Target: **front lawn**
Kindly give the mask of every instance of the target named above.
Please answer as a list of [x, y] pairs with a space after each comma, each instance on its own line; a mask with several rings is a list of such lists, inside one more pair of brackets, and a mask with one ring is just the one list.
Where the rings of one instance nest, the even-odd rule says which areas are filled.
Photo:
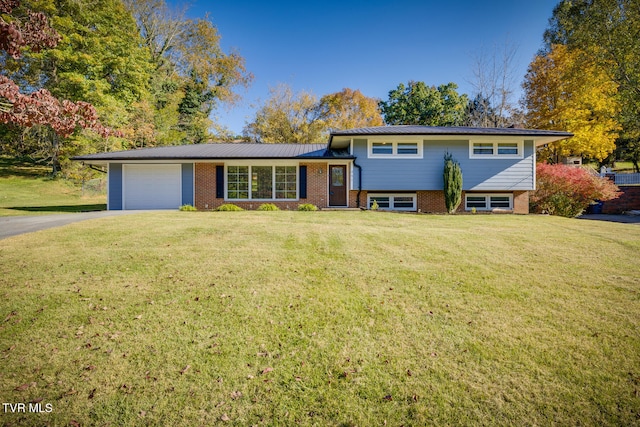
[[0, 419], [6, 425], [227, 425], [412, 426], [439, 425], [640, 425], [640, 226], [540, 216], [490, 215], [419, 215], [376, 212], [157, 212], [105, 218], [0, 240], [0, 400], [44, 412], [11, 412], [6, 406]]

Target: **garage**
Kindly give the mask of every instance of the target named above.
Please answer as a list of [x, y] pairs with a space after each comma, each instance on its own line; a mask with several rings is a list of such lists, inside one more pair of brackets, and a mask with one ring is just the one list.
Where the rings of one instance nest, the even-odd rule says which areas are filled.
[[182, 203], [181, 164], [123, 164], [123, 208], [127, 210], [144, 209], [177, 209]]

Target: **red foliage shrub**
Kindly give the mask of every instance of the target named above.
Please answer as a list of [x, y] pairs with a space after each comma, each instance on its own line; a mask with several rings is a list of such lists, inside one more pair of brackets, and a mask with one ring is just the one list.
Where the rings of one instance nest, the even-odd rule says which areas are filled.
[[[36, 125], [49, 125], [58, 134], [64, 137], [71, 135], [77, 128], [91, 129], [104, 137], [117, 133], [103, 126], [100, 122], [95, 108], [90, 104], [82, 101], [74, 102], [66, 100], [58, 100], [47, 89], [41, 89], [29, 94], [21, 93], [18, 86], [10, 78], [0, 74], [0, 123], [10, 123], [24, 127], [30, 127]], [[44, 14], [27, 11], [28, 15], [26, 22], [21, 22], [17, 19], [6, 21], [0, 15], [0, 49], [15, 58], [20, 58], [22, 49], [28, 46], [33, 51], [56, 46], [60, 38], [58, 34], [49, 24], [48, 20]], [[0, 0], [0, 14], [8, 15], [21, 4], [19, 0]]]
[[530, 195], [530, 211], [570, 217], [578, 216], [592, 203], [597, 200], [604, 201], [613, 199], [618, 197], [620, 193], [618, 188], [611, 180], [601, 177], [585, 168], [557, 164], [553, 165], [542, 163], [536, 165], [537, 173], [537, 189]]

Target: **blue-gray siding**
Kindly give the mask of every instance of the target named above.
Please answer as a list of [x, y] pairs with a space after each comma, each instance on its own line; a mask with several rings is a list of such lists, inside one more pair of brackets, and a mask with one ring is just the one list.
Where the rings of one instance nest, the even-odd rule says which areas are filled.
[[182, 163], [182, 205], [194, 205], [194, 163]]
[[[533, 141], [524, 141], [524, 159], [469, 159], [469, 140], [449, 141], [424, 141], [423, 159], [367, 159], [367, 139], [355, 139], [353, 145], [353, 155], [357, 157], [357, 163], [362, 166], [362, 189], [372, 191], [396, 191], [441, 190], [443, 186], [443, 156], [448, 151], [460, 164], [463, 175], [463, 190], [493, 191], [500, 190], [534, 190], [534, 168], [535, 162]], [[354, 174], [354, 189], [358, 189], [358, 175]]]
[[123, 201], [122, 192], [123, 177], [122, 170], [122, 164], [118, 163], [110, 163], [108, 170], [108, 210], [123, 210], [122, 201]]

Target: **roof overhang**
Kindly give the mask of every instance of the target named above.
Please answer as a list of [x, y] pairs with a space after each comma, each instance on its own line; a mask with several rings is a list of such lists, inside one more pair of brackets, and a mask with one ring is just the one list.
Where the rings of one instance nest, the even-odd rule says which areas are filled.
[[352, 140], [357, 138], [400, 137], [407, 137], [420, 138], [424, 140], [479, 140], [500, 138], [505, 139], [513, 139], [532, 140], [536, 146], [540, 146], [572, 137], [572, 133], [560, 131], [512, 128], [485, 128], [463, 127], [440, 127], [404, 125], [400, 126], [385, 126], [345, 130], [332, 132], [328, 144], [328, 149], [343, 149], [349, 146]]

